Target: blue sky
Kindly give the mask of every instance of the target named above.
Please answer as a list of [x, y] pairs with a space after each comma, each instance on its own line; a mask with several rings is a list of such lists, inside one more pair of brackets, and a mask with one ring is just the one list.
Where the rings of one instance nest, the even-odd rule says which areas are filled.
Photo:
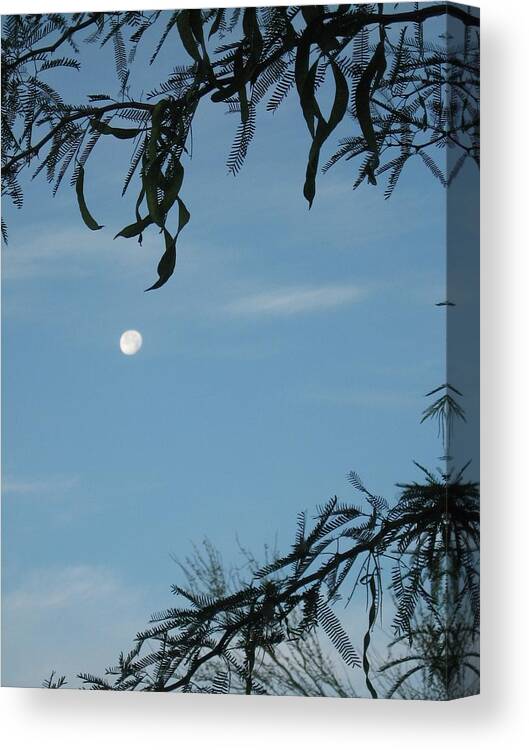
[[[43, 177], [26, 184], [26, 205], [21, 213], [4, 204], [11, 240], [3, 255], [3, 513], [4, 685], [38, 685], [52, 668], [68, 673], [102, 670], [128, 644], [152, 611], [170, 603], [169, 587], [179, 576], [170, 554], [183, 557], [206, 535], [219, 546], [227, 562], [237, 557], [236, 536], [258, 554], [264, 543], [291, 544], [297, 511], [314, 508], [334, 494], [352, 498], [345, 474], [354, 468], [372, 491], [394, 498], [396, 482], [419, 477], [412, 460], [434, 467], [441, 450], [433, 425], [418, 425], [426, 392], [444, 382], [444, 312], [433, 304], [445, 298], [445, 196], [423, 165], [410, 166], [390, 201], [384, 201], [383, 190], [364, 185], [352, 193], [353, 169], [348, 161], [319, 178], [317, 197], [310, 213], [301, 192], [309, 139], [294, 96], [274, 116], [262, 111], [246, 164], [236, 179], [224, 167], [237, 121], [209, 103], [202, 104], [195, 121], [193, 158], [186, 166], [183, 195], [192, 217], [181, 236], [176, 274], [160, 291], [143, 292], [153, 281], [161, 247], [159, 235], [147, 234], [143, 246], [112, 236], [132, 220], [134, 194], [122, 201], [121, 186], [129, 146], [106, 141], [86, 168], [86, 199], [103, 230], [91, 233], [81, 222], [73, 190], [65, 185], [54, 199]], [[95, 68], [88, 91], [118, 90], [108, 52], [86, 60]], [[144, 343], [139, 355], [125, 358], [118, 349], [119, 336], [128, 327], [140, 330]], [[60, 78], [68, 94], [83, 92], [87, 74], [69, 71]], [[158, 74], [139, 61], [138, 88], [147, 90]], [[159, 71], [175, 64], [165, 53], [156, 67]], [[348, 134], [345, 122], [336, 137]]]

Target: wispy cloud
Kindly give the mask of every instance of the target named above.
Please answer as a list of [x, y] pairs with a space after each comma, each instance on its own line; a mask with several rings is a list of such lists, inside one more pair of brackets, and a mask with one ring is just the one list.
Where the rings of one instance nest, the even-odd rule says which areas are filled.
[[71, 476], [69, 477], [55, 477], [44, 479], [23, 479], [7, 478], [2, 481], [2, 494], [7, 495], [18, 495], [22, 496], [29, 495], [43, 495], [47, 496], [62, 493], [72, 489], [78, 485], [79, 481], [78, 477]]
[[[113, 239], [114, 229], [104, 228], [101, 233], [90, 232], [79, 222], [59, 226], [58, 221], [47, 224], [28, 224], [25, 228], [13, 230], [9, 245], [4, 250], [2, 257], [2, 274], [4, 281], [14, 281], [47, 278], [75, 278], [93, 275], [103, 268], [118, 266], [121, 274], [126, 270], [136, 273], [144, 268], [152, 271], [152, 258], [147, 252], [160, 250], [159, 238], [154, 235], [147, 235], [141, 252], [131, 252], [131, 244], [122, 240]], [[137, 251], [140, 246], [133, 246]]]
[[105, 565], [88, 565], [80, 564], [35, 569], [13, 589], [3, 593], [3, 637], [2, 684], [12, 686], [39, 686], [53, 669], [67, 676], [69, 686], [77, 686], [76, 674], [81, 671], [103, 672], [105, 667], [114, 660], [124, 645], [131, 642], [136, 632], [146, 624], [153, 602], [147, 600], [144, 591], [129, 584], [113, 569]]
[[242, 297], [230, 303], [226, 308], [228, 313], [239, 316], [288, 316], [326, 310], [361, 301], [366, 297], [366, 290], [358, 286], [347, 284], [329, 284], [320, 286], [296, 286], [265, 291]]
[[79, 565], [58, 569], [40, 570], [32, 575], [22, 586], [5, 597], [5, 606], [12, 612], [30, 610], [44, 610], [70, 607], [74, 601], [78, 605], [82, 602], [94, 601], [118, 594], [120, 587], [115, 575], [103, 567], [83, 565]]
[[81, 258], [93, 257], [94, 248], [99, 249], [99, 237], [95, 241], [80, 229], [71, 227], [58, 228], [56, 224], [38, 228], [33, 224], [25, 228], [13, 231], [9, 245], [3, 252], [2, 273], [4, 280], [24, 279], [38, 277], [50, 277], [60, 275], [84, 275], [86, 271], [86, 262], [79, 262]]

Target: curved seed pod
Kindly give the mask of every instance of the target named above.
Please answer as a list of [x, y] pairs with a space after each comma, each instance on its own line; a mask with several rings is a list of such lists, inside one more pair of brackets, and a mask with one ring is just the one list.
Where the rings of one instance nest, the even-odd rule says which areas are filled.
[[[214, 80], [214, 77], [205, 43], [204, 30], [204, 22], [201, 9], [191, 9], [188, 11], [189, 15], [189, 24], [193, 35], [199, 47], [199, 58], [197, 61], [199, 69], [203, 69], [208, 72], [208, 77]], [[200, 58], [200, 52], [201, 51], [202, 55]]]
[[[142, 186], [136, 202], [135, 209], [136, 221], [141, 223], [142, 219], [140, 212], [140, 208], [145, 196], [145, 188]], [[140, 231], [138, 238], [138, 243], [142, 246], [143, 235]]]
[[114, 240], [118, 237], [131, 238], [135, 236], [141, 235], [144, 230], [153, 223], [151, 218], [152, 217], [148, 216], [140, 220], [123, 228], [119, 233], [115, 235]]
[[315, 82], [318, 66], [318, 60], [311, 67], [304, 79], [300, 94], [300, 102], [305, 120], [309, 130], [314, 139], [314, 119], [321, 120], [322, 116], [314, 93], [315, 87]]
[[[183, 46], [191, 57], [198, 63], [201, 63], [201, 56], [195, 38], [190, 20], [190, 14], [192, 11], [184, 9], [179, 12], [177, 19], [177, 26]], [[196, 27], [196, 19], [194, 19], [194, 24]]]
[[296, 86], [305, 119], [310, 133], [314, 138], [314, 123], [311, 111], [307, 110], [303, 103], [307, 101], [306, 84], [310, 69], [310, 41], [305, 36], [299, 44], [297, 49], [295, 63], [295, 76]]
[[367, 687], [373, 699], [378, 698], [378, 695], [369, 677], [370, 665], [368, 658], [368, 650], [371, 638], [371, 632], [376, 619], [377, 607], [377, 596], [375, 578], [373, 573], [370, 578], [369, 585], [371, 600], [371, 604], [369, 612], [369, 617], [368, 628], [364, 636], [363, 653], [363, 668]]
[[355, 104], [357, 116], [362, 133], [373, 156], [369, 167], [368, 178], [371, 183], [376, 184], [374, 173], [379, 164], [378, 147], [370, 110], [370, 102], [372, 93], [378, 86], [386, 68], [386, 62], [384, 46], [384, 42], [380, 40], [371, 59], [361, 76], [355, 92]]
[[166, 249], [159, 262], [157, 269], [159, 278], [152, 286], [144, 291], [149, 291], [159, 288], [164, 285], [173, 273], [176, 263], [176, 239], [165, 229], [163, 230]]
[[242, 41], [236, 52], [234, 58], [234, 74], [232, 82], [211, 94], [212, 102], [223, 101], [239, 92], [243, 122], [247, 119], [244, 101], [246, 94], [241, 92], [243, 88], [249, 82], [253, 81], [262, 51], [263, 44], [262, 37], [257, 19], [255, 7], [245, 8], [243, 19], [243, 29], [245, 36], [250, 42], [250, 53], [245, 65], [244, 60]]
[[331, 112], [328, 123], [329, 135], [344, 117], [347, 109], [349, 91], [346, 79], [343, 73], [337, 64], [331, 60], [331, 68], [333, 72], [335, 84], [335, 96]]
[[204, 39], [203, 26], [202, 13], [201, 9], [190, 9], [188, 12], [189, 24], [194, 37], [199, 44], [204, 45]]
[[[241, 120], [243, 124], [247, 122], [249, 114], [249, 109], [246, 88], [246, 83], [244, 82], [241, 86], [238, 93], [240, 106]], [[245, 76], [243, 53], [242, 47], [239, 47], [236, 52], [234, 59], [234, 79], [243, 81]]]
[[182, 186], [184, 174], [184, 168], [180, 161], [175, 161], [173, 167], [173, 173], [169, 179], [167, 176], [167, 171], [165, 177], [162, 176], [162, 182], [164, 193], [164, 195], [160, 205], [161, 213], [166, 214], [170, 210], [176, 200]]
[[263, 47], [263, 40], [259, 25], [256, 8], [254, 7], [247, 7], [244, 12], [242, 25], [245, 36], [250, 41], [250, 54], [247, 63], [247, 73], [251, 82], [255, 84], [256, 76], [256, 71], [261, 55]]
[[335, 84], [335, 96], [328, 122], [324, 119], [317, 104], [315, 113], [318, 120], [318, 123], [309, 154], [303, 193], [311, 208], [315, 195], [316, 185], [315, 187], [320, 152], [323, 144], [343, 118], [347, 109], [349, 91], [345, 77], [336, 63], [331, 60], [331, 68], [333, 72]]
[[97, 119], [95, 119], [90, 122], [92, 129], [93, 129], [105, 135], [111, 135], [119, 139], [135, 139], [142, 131], [136, 128], [125, 128], [113, 127], [108, 124]]
[[208, 36], [209, 40], [219, 29], [224, 18], [225, 13], [225, 9], [221, 8], [216, 11], [216, 16], [211, 27]]
[[94, 231], [103, 228], [103, 225], [99, 225], [88, 210], [84, 196], [84, 168], [80, 163], [78, 171], [78, 174], [76, 182], [76, 193], [81, 215], [84, 222], [88, 228]]
[[190, 214], [187, 208], [181, 199], [177, 198], [179, 206], [179, 223], [177, 232], [174, 238], [165, 228], [163, 230], [166, 249], [158, 265], [157, 270], [159, 278], [152, 286], [144, 291], [148, 291], [157, 289], [164, 285], [173, 274], [176, 263], [176, 242], [181, 231], [188, 222], [190, 218]]
[[162, 157], [160, 157], [149, 167], [146, 170], [143, 175], [143, 185], [145, 189], [145, 194], [150, 217], [158, 226], [163, 227], [163, 216], [159, 202], [158, 191], [163, 189], [162, 184], [163, 176], [160, 169], [159, 164]]
[[153, 110], [151, 118], [151, 130], [145, 155], [143, 168], [142, 179], [150, 217], [157, 224], [162, 228], [164, 218], [159, 204], [158, 193], [159, 190], [164, 191], [163, 176], [160, 167], [164, 157], [164, 153], [159, 153], [158, 146], [161, 130], [162, 120], [164, 111], [168, 103], [167, 100], [162, 100], [156, 104]]
[[154, 161], [157, 155], [157, 143], [160, 137], [162, 118], [164, 110], [168, 103], [166, 99], [161, 99], [155, 106], [152, 112], [151, 119], [151, 130], [146, 153], [147, 158], [150, 163]]

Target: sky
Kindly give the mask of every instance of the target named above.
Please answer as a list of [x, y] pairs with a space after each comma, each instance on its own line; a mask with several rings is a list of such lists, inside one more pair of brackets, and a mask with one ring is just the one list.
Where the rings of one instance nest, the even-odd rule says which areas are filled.
[[[389, 202], [384, 200], [383, 189], [365, 185], [352, 192], [355, 167], [346, 161], [319, 178], [316, 199], [310, 212], [301, 191], [310, 139], [294, 96], [274, 115], [261, 111], [246, 163], [237, 178], [227, 174], [226, 161], [238, 120], [205, 101], [195, 118], [192, 159], [187, 162], [182, 194], [192, 218], [180, 237], [176, 273], [160, 291], [144, 292], [154, 281], [162, 244], [156, 232], [146, 233], [143, 245], [113, 236], [133, 219], [134, 192], [123, 201], [121, 191], [130, 145], [106, 140], [86, 167], [85, 194], [90, 210], [105, 229], [90, 233], [80, 218], [74, 192], [66, 182], [55, 198], [43, 176], [24, 183], [26, 195], [22, 212], [3, 204], [11, 238], [3, 253], [2, 307], [3, 403], [3, 685], [36, 686], [54, 669], [74, 684], [77, 671], [101, 672], [146, 624], [150, 612], [171, 605], [170, 585], [180, 578], [171, 556], [182, 558], [206, 536], [218, 546], [228, 564], [238, 558], [237, 538], [258, 555], [266, 543], [285, 550], [293, 539], [297, 512], [305, 508], [311, 514], [334, 493], [346, 501], [356, 498], [346, 476], [353, 468], [373, 492], [395, 499], [396, 483], [420, 478], [413, 460], [435, 468], [441, 447], [433, 424], [419, 425], [427, 392], [445, 382], [445, 310], [434, 305], [446, 297], [445, 192], [420, 163], [409, 168]], [[55, 78], [71, 99], [89, 91], [118, 90], [110, 50], [86, 55], [91, 75], [69, 71]], [[153, 70], [138, 60], [135, 89], [146, 91], [175, 60], [168, 47]], [[128, 358], [119, 351], [120, 333], [133, 327], [143, 334], [143, 348]], [[336, 137], [347, 135], [349, 124], [343, 123]]]

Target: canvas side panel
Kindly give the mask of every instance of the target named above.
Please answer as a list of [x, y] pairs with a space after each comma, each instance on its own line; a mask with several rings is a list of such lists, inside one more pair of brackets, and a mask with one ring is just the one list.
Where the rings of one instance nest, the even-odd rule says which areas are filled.
[[[479, 436], [479, 367], [480, 363], [479, 276], [480, 250], [479, 219], [479, 27], [467, 26], [457, 18], [447, 15], [447, 42], [450, 53], [450, 64], [446, 72], [450, 94], [450, 111], [446, 113], [447, 141], [447, 297], [446, 301], [447, 349], [446, 425], [448, 436], [446, 463], [447, 470], [446, 547], [447, 572], [446, 577], [447, 604], [446, 617], [446, 677], [447, 699], [453, 699], [479, 693]], [[479, 9], [459, 6], [463, 9], [479, 18]]]

